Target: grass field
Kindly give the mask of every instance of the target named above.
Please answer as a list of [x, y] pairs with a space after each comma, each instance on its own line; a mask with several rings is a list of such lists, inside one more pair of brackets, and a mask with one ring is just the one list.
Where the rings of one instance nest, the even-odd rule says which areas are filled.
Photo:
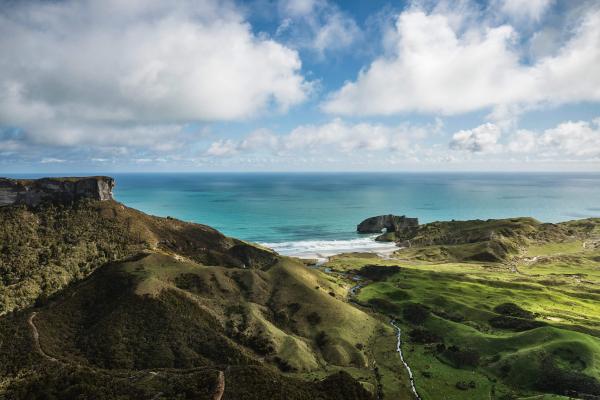
[[[560, 399], [567, 391], [598, 394], [600, 369], [600, 250], [583, 247], [581, 241], [537, 244], [524, 249], [521, 256], [504, 263], [483, 262], [439, 262], [435, 256], [429, 262], [398, 254], [389, 260], [366, 254], [347, 254], [334, 257], [323, 267], [348, 276], [359, 271], [364, 265], [400, 266], [400, 270], [387, 279], [369, 283], [358, 292], [357, 299], [361, 304], [369, 305], [382, 314], [398, 319], [404, 332], [403, 347], [406, 359], [413, 370], [418, 391], [424, 399]], [[425, 317], [415, 323], [406, 313], [414, 304], [423, 306]], [[499, 306], [509, 302], [521, 315], [504, 314]], [[410, 249], [411, 254], [429, 252], [425, 249]]]

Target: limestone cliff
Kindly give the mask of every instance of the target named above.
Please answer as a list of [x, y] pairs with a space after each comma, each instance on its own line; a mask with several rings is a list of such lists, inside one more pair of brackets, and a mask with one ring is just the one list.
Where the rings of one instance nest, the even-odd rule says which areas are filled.
[[19, 204], [23, 204], [34, 208], [43, 202], [71, 202], [83, 198], [87, 198], [97, 200], [112, 200], [112, 190], [114, 186], [114, 182], [113, 178], [102, 176], [88, 177], [52, 178], [30, 179], [16, 179], [0, 178], [0, 206]]

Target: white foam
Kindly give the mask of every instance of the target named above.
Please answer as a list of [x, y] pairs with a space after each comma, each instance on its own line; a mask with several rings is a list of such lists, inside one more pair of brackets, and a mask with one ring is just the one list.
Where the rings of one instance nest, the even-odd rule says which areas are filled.
[[309, 259], [315, 259], [322, 260], [337, 254], [353, 252], [368, 252], [383, 255], [388, 255], [399, 248], [393, 242], [378, 242], [373, 239], [378, 235], [376, 235], [353, 239], [343, 240], [309, 240], [282, 242], [260, 243], [262, 245], [270, 248], [283, 255]]

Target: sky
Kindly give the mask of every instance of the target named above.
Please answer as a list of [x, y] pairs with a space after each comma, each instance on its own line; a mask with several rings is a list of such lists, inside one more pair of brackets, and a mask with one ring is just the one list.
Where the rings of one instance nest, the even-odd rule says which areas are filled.
[[418, 0], [410, 1], [256, 0], [250, 1], [206, 0], [0, 0], [0, 173], [223, 171], [600, 171], [600, 1], [589, 0]]

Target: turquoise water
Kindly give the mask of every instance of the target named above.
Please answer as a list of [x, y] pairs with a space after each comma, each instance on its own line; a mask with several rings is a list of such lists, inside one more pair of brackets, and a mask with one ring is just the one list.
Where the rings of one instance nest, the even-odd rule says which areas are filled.
[[555, 222], [578, 218], [600, 216], [600, 173], [574, 174], [530, 174], [462, 173], [316, 174], [297, 173], [291, 174], [266, 174], [203, 173], [199, 174], [110, 174], [116, 178], [115, 197], [127, 205], [155, 215], [170, 216], [213, 226], [228, 235], [252, 241], [269, 243], [284, 253], [293, 253], [309, 248], [316, 251], [341, 245], [341, 241], [355, 240], [354, 246], [363, 246], [368, 238], [358, 239], [354, 228], [363, 218], [388, 213], [418, 217], [421, 222], [440, 220], [532, 216], [544, 222]]
[[116, 174], [115, 198], [128, 205], [156, 215], [170, 216], [211, 225], [229, 235], [253, 241], [287, 241], [313, 239], [349, 239], [355, 237], [354, 229], [362, 219], [375, 215], [388, 213], [418, 217], [423, 223], [438, 220], [532, 216], [544, 222], [557, 222], [577, 218], [600, 216], [600, 174], [342, 174]]

